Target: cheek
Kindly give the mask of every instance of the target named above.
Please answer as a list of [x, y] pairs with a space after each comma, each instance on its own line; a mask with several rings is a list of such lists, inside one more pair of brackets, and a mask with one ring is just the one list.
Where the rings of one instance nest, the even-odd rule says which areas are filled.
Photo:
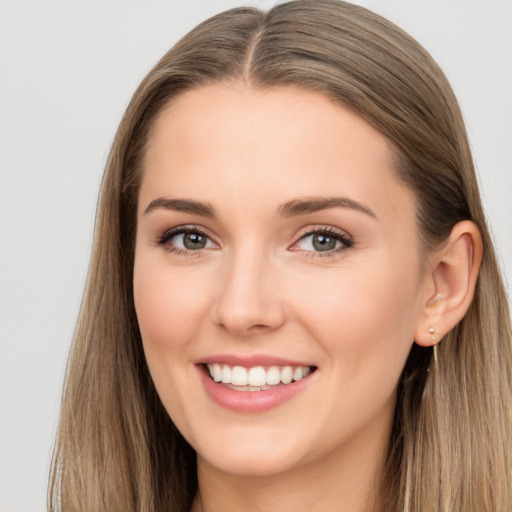
[[[346, 381], [351, 380], [361, 372], [387, 375], [388, 369], [390, 378], [398, 378], [413, 342], [413, 334], [417, 316], [418, 286], [418, 273], [416, 267], [400, 265], [400, 260], [388, 260], [384, 258], [373, 258], [372, 265], [359, 265], [355, 268], [339, 269], [324, 278], [308, 281], [309, 294], [300, 294], [298, 289], [295, 297], [301, 297], [301, 316], [308, 321], [308, 329], [324, 348], [330, 359], [331, 364], [344, 367], [341, 374]], [[306, 288], [305, 281], [300, 288]]]
[[136, 261], [134, 269], [134, 302], [146, 359], [153, 382], [163, 404], [175, 423], [188, 431], [190, 401], [187, 393], [183, 393], [183, 384], [196, 378], [194, 361], [197, 355], [193, 350], [194, 345], [193, 341], [199, 337], [198, 331], [201, 327], [200, 319], [205, 313], [205, 295], [189, 273], [181, 271], [148, 257], [141, 255]]
[[193, 351], [193, 340], [197, 339], [200, 326], [200, 318], [204, 316], [206, 308], [205, 295], [198, 286], [192, 285], [190, 279], [184, 273], [170, 269], [167, 265], [152, 264], [151, 259], [144, 260], [141, 256], [136, 262], [134, 270], [134, 302], [146, 359], [153, 382], [164, 406], [175, 423], [188, 431], [190, 412], [186, 412], [190, 406], [187, 394], [182, 392], [184, 383], [195, 377], [195, 365], [191, 364], [197, 356]]
[[192, 339], [199, 324], [198, 319], [204, 313], [206, 306], [205, 294], [195, 285], [193, 280], [171, 269], [161, 269], [157, 266], [146, 264], [142, 261], [136, 261], [134, 272], [134, 299], [137, 316], [145, 348], [156, 351], [172, 351], [186, 345]]

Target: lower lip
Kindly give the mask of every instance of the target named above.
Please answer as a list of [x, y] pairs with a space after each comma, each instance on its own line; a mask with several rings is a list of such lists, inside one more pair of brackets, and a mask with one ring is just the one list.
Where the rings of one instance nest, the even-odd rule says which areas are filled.
[[259, 391], [239, 391], [227, 388], [211, 379], [202, 366], [198, 366], [203, 384], [207, 393], [212, 400], [221, 406], [227, 409], [238, 412], [255, 413], [263, 412], [279, 406], [296, 395], [307, 386], [313, 374], [312, 373], [298, 381], [289, 384], [276, 386], [270, 389]]

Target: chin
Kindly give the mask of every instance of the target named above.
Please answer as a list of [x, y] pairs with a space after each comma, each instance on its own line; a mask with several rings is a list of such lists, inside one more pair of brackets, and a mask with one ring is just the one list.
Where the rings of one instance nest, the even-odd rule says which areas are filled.
[[221, 472], [242, 477], [268, 477], [288, 472], [300, 466], [300, 461], [288, 454], [282, 453], [276, 453], [275, 447], [271, 452], [259, 450], [256, 442], [251, 450], [233, 449], [224, 450], [222, 454], [217, 452], [213, 453], [208, 453], [204, 456], [198, 453], [198, 461], [201, 461]]
[[304, 447], [312, 444], [303, 436], [298, 436], [284, 427], [275, 429], [275, 425], [270, 427], [261, 425], [257, 427], [242, 424], [237, 427], [232, 425], [225, 428], [210, 428], [208, 439], [204, 439], [204, 430], [199, 437], [189, 441], [196, 451], [199, 463], [204, 463], [215, 468], [221, 472], [243, 476], [269, 476], [287, 472], [299, 465], [308, 456]]

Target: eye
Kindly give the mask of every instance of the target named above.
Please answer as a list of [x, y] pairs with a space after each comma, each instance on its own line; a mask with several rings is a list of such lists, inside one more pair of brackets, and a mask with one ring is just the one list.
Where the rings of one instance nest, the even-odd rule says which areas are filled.
[[292, 250], [299, 250], [314, 253], [334, 253], [340, 250], [348, 248], [353, 246], [353, 241], [345, 234], [332, 229], [333, 228], [323, 228], [309, 232], [304, 235], [289, 248]]
[[198, 228], [194, 227], [179, 227], [166, 231], [163, 235], [157, 239], [157, 245], [163, 246], [171, 252], [182, 253], [195, 253], [203, 249], [215, 249], [219, 247], [205, 232]]

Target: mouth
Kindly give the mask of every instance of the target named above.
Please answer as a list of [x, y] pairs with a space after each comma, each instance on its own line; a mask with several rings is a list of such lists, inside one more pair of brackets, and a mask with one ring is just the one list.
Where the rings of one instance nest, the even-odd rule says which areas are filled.
[[195, 363], [206, 393], [213, 402], [225, 409], [239, 413], [262, 413], [275, 408], [287, 402], [307, 389], [314, 389], [314, 384], [317, 380], [318, 366], [308, 365], [303, 361], [294, 361], [274, 356], [259, 354], [240, 356], [229, 354], [209, 356]]
[[204, 365], [204, 370], [210, 379], [226, 388], [237, 391], [252, 392], [271, 390], [281, 386], [286, 386], [301, 380], [317, 369], [313, 366], [260, 366], [246, 367], [242, 366], [217, 363], [208, 363]]

